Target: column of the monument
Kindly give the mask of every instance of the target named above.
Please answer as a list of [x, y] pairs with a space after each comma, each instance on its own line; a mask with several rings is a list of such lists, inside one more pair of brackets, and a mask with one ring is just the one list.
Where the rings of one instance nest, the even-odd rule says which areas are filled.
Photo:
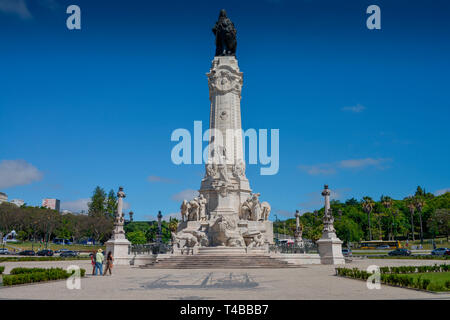
[[321, 259], [321, 263], [326, 264], [344, 264], [345, 260], [342, 253], [342, 242], [336, 235], [334, 227], [334, 221], [332, 213], [330, 206], [330, 190], [328, 189], [328, 185], [325, 185], [322, 195], [325, 199], [324, 203], [324, 207], [323, 226], [322, 237], [317, 241], [319, 252]]
[[211, 70], [207, 75], [209, 88], [211, 105], [210, 128], [213, 135], [214, 139], [210, 141], [208, 163], [206, 166], [206, 175], [202, 182], [200, 193], [204, 194], [208, 201], [208, 210], [211, 215], [230, 214], [236, 214], [240, 205], [239, 200], [239, 184], [234, 176], [236, 171], [235, 162], [237, 154], [242, 154], [242, 151], [237, 151], [237, 141], [234, 133], [236, 129], [241, 129], [236, 120], [236, 113], [238, 109], [242, 83], [242, 74], [239, 70], [235, 57], [229, 56], [217, 56], [213, 59]]
[[129, 254], [129, 249], [131, 244], [126, 238], [124, 228], [123, 202], [123, 198], [126, 196], [123, 190], [123, 187], [119, 187], [119, 190], [117, 194], [118, 199], [117, 206], [117, 211], [115, 219], [114, 228], [111, 239], [106, 242], [106, 251], [111, 252], [115, 260], [115, 264], [122, 265], [129, 265], [130, 261]]

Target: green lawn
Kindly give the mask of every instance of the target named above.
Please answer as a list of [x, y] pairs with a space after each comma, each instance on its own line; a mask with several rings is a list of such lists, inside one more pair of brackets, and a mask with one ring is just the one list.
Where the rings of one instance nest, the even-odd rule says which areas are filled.
[[427, 290], [434, 291], [450, 291], [450, 288], [446, 286], [446, 282], [448, 283], [450, 280], [450, 272], [429, 272], [427, 273], [418, 273], [403, 275], [399, 275], [402, 276], [408, 276], [413, 277], [415, 282], [416, 280], [420, 278], [422, 279], [426, 279], [431, 281], [429, 286], [428, 286]]

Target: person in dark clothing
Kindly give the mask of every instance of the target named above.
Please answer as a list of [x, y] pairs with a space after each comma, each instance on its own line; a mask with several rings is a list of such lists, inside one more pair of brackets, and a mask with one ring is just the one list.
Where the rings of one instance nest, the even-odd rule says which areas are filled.
[[109, 274], [112, 275], [113, 260], [112, 253], [110, 252], [108, 252], [106, 260], [106, 266], [104, 271], [103, 276], [106, 275], [107, 271], [109, 271]]

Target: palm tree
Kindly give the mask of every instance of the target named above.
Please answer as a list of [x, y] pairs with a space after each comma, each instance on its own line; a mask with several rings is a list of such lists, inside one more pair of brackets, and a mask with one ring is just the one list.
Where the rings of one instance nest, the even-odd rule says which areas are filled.
[[414, 199], [414, 203], [416, 208], [419, 213], [420, 229], [420, 234], [421, 244], [423, 244], [423, 235], [422, 216], [422, 210], [425, 205], [425, 201], [423, 197], [421, 196], [415, 196]]
[[[380, 201], [384, 207], [385, 207], [388, 212], [389, 215], [392, 216], [393, 216], [391, 212], [390, 211], [392, 210], [390, 210], [393, 204], [393, 202], [392, 198], [388, 196], [384, 196], [382, 195], [380, 199]], [[391, 224], [391, 235], [393, 235], [393, 224]]]
[[414, 212], [416, 208], [415, 205], [414, 201], [414, 197], [410, 196], [406, 198], [405, 199], [407, 208], [409, 209], [410, 213], [411, 224], [412, 240], [415, 241], [414, 230]]
[[375, 203], [371, 197], [365, 196], [362, 200], [362, 205], [363, 209], [368, 215], [368, 222], [369, 236], [369, 240], [372, 240], [372, 236], [370, 220], [370, 215], [374, 207]]

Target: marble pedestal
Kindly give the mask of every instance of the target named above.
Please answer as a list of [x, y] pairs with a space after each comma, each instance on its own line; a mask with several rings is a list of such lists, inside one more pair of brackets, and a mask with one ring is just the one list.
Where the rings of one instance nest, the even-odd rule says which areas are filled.
[[321, 264], [331, 264], [336, 265], [341, 264], [345, 264], [345, 259], [342, 253], [342, 241], [336, 237], [331, 238], [322, 238], [317, 241]]
[[111, 239], [106, 242], [106, 249], [105, 256], [109, 253], [107, 252], [112, 252], [112, 253], [114, 260], [114, 264], [117, 265], [130, 265], [130, 261], [129, 248], [131, 244], [126, 238], [124, 239]]

